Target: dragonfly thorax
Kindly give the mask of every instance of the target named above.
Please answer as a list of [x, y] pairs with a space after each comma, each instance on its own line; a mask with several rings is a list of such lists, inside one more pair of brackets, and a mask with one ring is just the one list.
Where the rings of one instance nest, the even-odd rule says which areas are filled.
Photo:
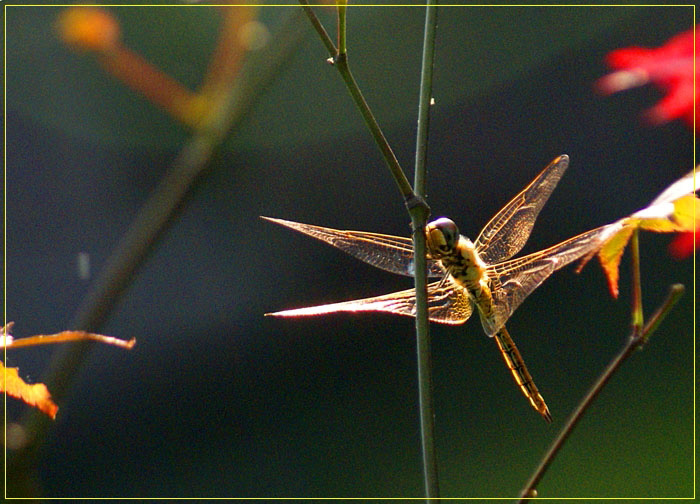
[[484, 277], [486, 265], [477, 254], [474, 244], [467, 238], [460, 235], [457, 226], [451, 219], [441, 218], [429, 223], [426, 227], [426, 239], [430, 258], [439, 260], [445, 268], [455, 280], [459, 284], [471, 291], [480, 288], [480, 282]]
[[477, 253], [475, 247], [471, 241], [465, 237], [461, 236], [452, 253], [441, 258], [442, 264], [459, 284], [471, 291], [482, 288], [486, 280], [485, 273], [487, 266]]

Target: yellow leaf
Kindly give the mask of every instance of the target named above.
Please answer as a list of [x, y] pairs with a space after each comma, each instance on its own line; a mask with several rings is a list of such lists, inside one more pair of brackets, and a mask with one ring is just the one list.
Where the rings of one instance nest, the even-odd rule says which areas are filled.
[[639, 220], [639, 227], [645, 230], [657, 232], [676, 232], [691, 231], [694, 229], [696, 220], [700, 211], [700, 206], [697, 206], [698, 198], [693, 194], [687, 194], [672, 202], [666, 202], [650, 206], [633, 214], [633, 217]]
[[689, 194], [680, 198], [674, 202], [674, 212], [672, 218], [677, 224], [681, 231], [693, 231], [700, 220], [700, 198], [699, 198], [693, 194]]
[[18, 368], [5, 368], [3, 363], [0, 360], [0, 391], [4, 392], [11, 396], [22, 400], [29, 405], [35, 407], [55, 420], [58, 407], [51, 399], [50, 393], [45, 385], [41, 383], [33, 384], [28, 384], [19, 377]]

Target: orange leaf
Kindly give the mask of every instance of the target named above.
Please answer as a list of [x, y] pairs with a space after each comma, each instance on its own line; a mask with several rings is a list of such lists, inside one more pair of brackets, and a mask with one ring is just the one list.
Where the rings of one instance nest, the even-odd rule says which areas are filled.
[[614, 299], [618, 297], [619, 290], [618, 286], [619, 270], [619, 264], [625, 248], [635, 228], [634, 224], [625, 226], [608, 240], [601, 248], [598, 255], [601, 265], [606, 275], [610, 292]]
[[41, 383], [33, 384], [28, 384], [19, 377], [18, 368], [6, 368], [0, 360], [0, 390], [11, 396], [22, 400], [29, 405], [35, 407], [55, 420], [58, 407], [51, 399], [50, 393], [45, 385]]

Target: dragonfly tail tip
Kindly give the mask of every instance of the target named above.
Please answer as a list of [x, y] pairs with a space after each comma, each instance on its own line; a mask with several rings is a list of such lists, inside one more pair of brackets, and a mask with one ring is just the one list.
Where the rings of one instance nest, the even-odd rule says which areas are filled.
[[548, 408], [545, 407], [545, 410], [542, 412], [541, 413], [543, 417], [548, 424], [551, 424], [553, 419], [548, 409]]

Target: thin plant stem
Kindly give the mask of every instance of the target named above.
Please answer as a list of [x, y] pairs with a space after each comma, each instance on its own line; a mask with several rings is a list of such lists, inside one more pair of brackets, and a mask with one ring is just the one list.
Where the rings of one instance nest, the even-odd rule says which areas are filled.
[[[415, 264], [416, 332], [417, 358], [421, 436], [425, 496], [429, 499], [439, 498], [439, 482], [434, 434], [434, 412], [432, 394], [432, 369], [431, 348], [428, 317], [427, 292], [427, 273], [425, 231], [425, 226], [429, 213], [425, 207], [419, 205], [409, 209], [414, 230], [413, 237]], [[418, 114], [418, 126], [417, 130], [414, 183], [415, 194], [421, 199], [425, 198], [426, 166], [429, 124], [432, 90], [432, 76], [437, 18], [437, 1], [433, 0], [426, 8]]]
[[361, 92], [350, 70], [346, 54], [339, 54], [335, 61], [335, 65], [345, 82], [348, 89], [373, 136], [398, 187], [404, 200], [408, 202], [414, 200], [416, 196], [398, 161]]
[[332, 40], [311, 7], [306, 0], [298, 0], [313, 27], [316, 31], [330, 56], [329, 61], [331, 64], [337, 54], [337, 50]]
[[[121, 240], [80, 305], [70, 324], [71, 327], [89, 331], [97, 331], [107, 318], [127, 287], [136, 277], [136, 273], [163, 232], [171, 225], [177, 212], [193, 185], [205, 172], [214, 151], [225, 137], [247, 113], [270, 81], [279, 74], [280, 67], [289, 61], [289, 54], [305, 34], [306, 23], [302, 23], [302, 16], [293, 14], [279, 30], [275, 39], [263, 50], [251, 56], [245, 65], [251, 70], [244, 70], [232, 86], [221, 96], [219, 106], [211, 108], [213, 115], [207, 123], [207, 127], [198, 130], [184, 146]], [[43, 380], [58, 401], [67, 395], [71, 383], [93, 346], [93, 340], [71, 345], [55, 356]], [[20, 474], [24, 467], [33, 467], [28, 462], [42, 442], [52, 424], [42, 415], [30, 411], [22, 422], [31, 441], [21, 450], [15, 451], [8, 465], [8, 474]]]
[[344, 54], [347, 52], [346, 39], [346, 22], [347, 4], [347, 0], [336, 0], [337, 9], [338, 17], [338, 48], [337, 50], [338, 54]]
[[681, 297], [685, 289], [682, 284], [674, 284], [670, 288], [666, 298], [652, 316], [648, 323], [637, 333], [633, 327], [627, 342], [618, 355], [614, 357], [573, 413], [569, 417], [565, 425], [546, 453], [536, 470], [521, 492], [519, 503], [525, 503], [537, 495], [536, 488], [552, 462], [590, 405], [613, 375], [634, 351], [642, 347], [649, 337], [659, 326], [661, 322]]
[[432, 103], [432, 83], [437, 17], [437, 0], [428, 1], [426, 9], [421, 75], [416, 144], [414, 190], [420, 197], [425, 197], [426, 191], [426, 166], [430, 111]]
[[[395, 155], [362, 94], [350, 70], [348, 63], [347, 52], [339, 53], [325, 29], [318, 19], [306, 0], [299, 0], [312, 25], [319, 35], [330, 56], [329, 60], [336, 68], [345, 82], [346, 86], [381, 152], [384, 159], [396, 183], [403, 198], [409, 205], [422, 204], [422, 198], [417, 198]], [[343, 14], [343, 28], [345, 23]], [[340, 27], [340, 15], [339, 17], [339, 29]]]
[[425, 494], [428, 499], [439, 498], [439, 489], [434, 437], [434, 411], [432, 401], [431, 359], [427, 301], [427, 276], [426, 249], [424, 229], [430, 209], [425, 201], [426, 158], [435, 38], [437, 15], [436, 1], [432, 0], [427, 7], [425, 25], [418, 121], [415, 168], [415, 188], [411, 187], [402, 169], [361, 92], [348, 65], [346, 29], [346, 12], [347, 2], [337, 0], [338, 14], [338, 49], [334, 44], [306, 0], [299, 1], [330, 55], [329, 62], [335, 65], [374, 139], [403, 197], [411, 217], [413, 230], [415, 269], [417, 361], [419, 389], [419, 401]]

